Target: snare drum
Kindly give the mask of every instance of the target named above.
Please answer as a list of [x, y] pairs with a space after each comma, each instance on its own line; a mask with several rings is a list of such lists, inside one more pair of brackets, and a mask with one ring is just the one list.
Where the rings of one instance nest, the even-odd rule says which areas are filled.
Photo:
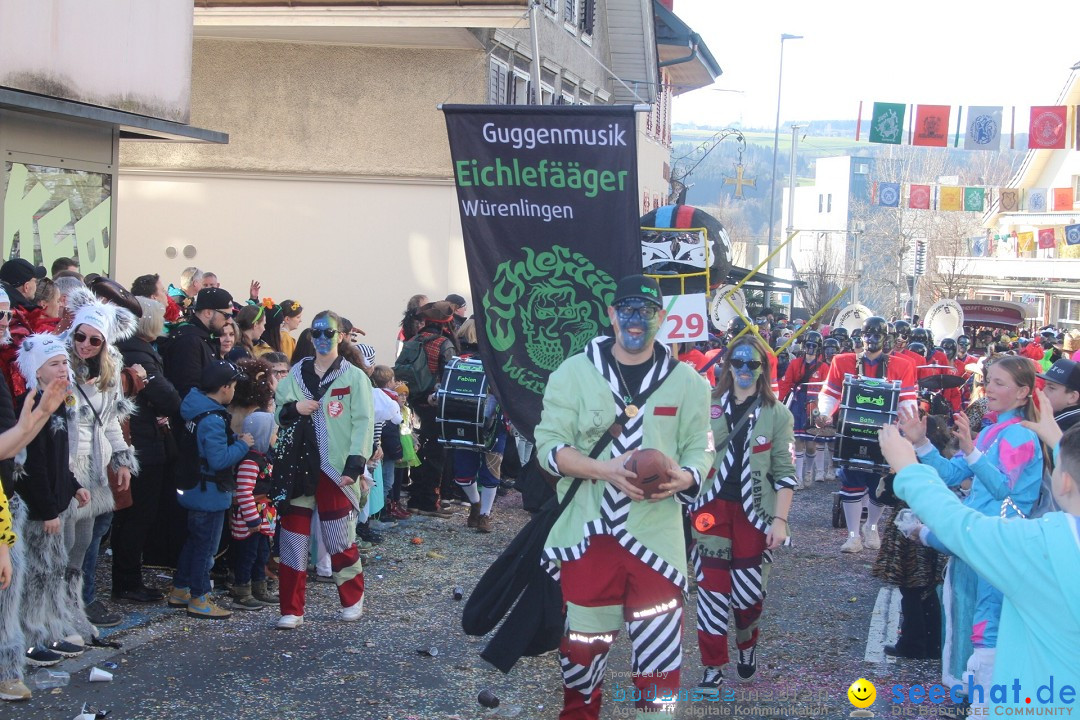
[[501, 416], [501, 410], [497, 400], [491, 391], [480, 359], [455, 357], [447, 365], [436, 397], [438, 410], [436, 420], [439, 430], [439, 442], [447, 447], [476, 450], [489, 450], [495, 441], [497, 426]]
[[834, 461], [837, 465], [854, 469], [888, 471], [888, 465], [883, 458], [878, 441], [878, 432], [884, 425], [896, 422], [900, 390], [900, 381], [869, 379], [849, 374], [845, 376], [837, 430], [839, 436]]

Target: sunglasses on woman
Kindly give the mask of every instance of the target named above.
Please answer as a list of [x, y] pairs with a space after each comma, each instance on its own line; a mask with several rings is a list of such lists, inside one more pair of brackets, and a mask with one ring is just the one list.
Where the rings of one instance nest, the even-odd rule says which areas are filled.
[[334, 329], [311, 329], [311, 335], [312, 339], [318, 339], [322, 338], [331, 339], [339, 332]]
[[10, 320], [13, 316], [13, 312], [9, 310], [0, 310], [0, 321], [6, 320]]
[[747, 361], [738, 359], [731, 359], [730, 362], [732, 367], [736, 369], [742, 369], [747, 366], [751, 370], [756, 370], [760, 368], [762, 364], [762, 362], [758, 360]]
[[93, 347], [100, 347], [104, 342], [104, 338], [97, 336], [89, 336], [81, 332], [73, 332], [73, 338], [76, 343], [83, 343], [88, 342]]

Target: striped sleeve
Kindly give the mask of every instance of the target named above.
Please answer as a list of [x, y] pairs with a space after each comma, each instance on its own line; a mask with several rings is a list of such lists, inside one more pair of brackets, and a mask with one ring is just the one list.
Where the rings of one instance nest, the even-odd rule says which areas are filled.
[[234, 493], [234, 500], [236, 507], [233, 515], [232, 532], [234, 537], [247, 537], [252, 529], [259, 527], [262, 519], [253, 496], [253, 491], [259, 472], [258, 465], [250, 460], [244, 460], [239, 464], [236, 476], [237, 483]]

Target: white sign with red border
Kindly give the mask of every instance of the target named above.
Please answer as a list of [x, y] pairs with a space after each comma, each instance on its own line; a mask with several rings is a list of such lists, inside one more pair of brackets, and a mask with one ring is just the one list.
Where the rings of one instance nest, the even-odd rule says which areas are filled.
[[708, 339], [708, 305], [707, 296], [703, 293], [672, 296], [665, 298], [666, 319], [659, 331], [656, 339], [664, 344], [704, 341]]

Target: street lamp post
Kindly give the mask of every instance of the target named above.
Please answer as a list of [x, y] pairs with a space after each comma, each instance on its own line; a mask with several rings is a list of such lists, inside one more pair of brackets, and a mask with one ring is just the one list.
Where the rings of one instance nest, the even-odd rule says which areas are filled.
[[[775, 205], [776, 183], [781, 102], [783, 67], [783, 59], [784, 41], [789, 40], [802, 39], [802, 36], [783, 33], [780, 37], [780, 62], [778, 82], [777, 107], [774, 135], [769, 213], [768, 244], [768, 253], [767, 274], [772, 275], [774, 268], [772, 254], [775, 249], [774, 231], [775, 217]], [[771, 306], [771, 297], [766, 296], [765, 301], [766, 307]]]

